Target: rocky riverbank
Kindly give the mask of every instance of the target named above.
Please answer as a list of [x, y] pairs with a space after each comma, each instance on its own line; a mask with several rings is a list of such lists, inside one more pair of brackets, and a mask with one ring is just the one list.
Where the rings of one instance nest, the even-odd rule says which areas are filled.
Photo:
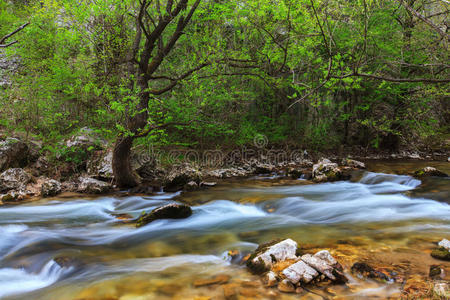
[[[61, 143], [62, 151], [57, 160], [48, 158], [47, 153], [36, 143], [26, 143], [19, 138], [7, 137], [0, 138], [0, 204], [13, 203], [45, 197], [51, 197], [63, 193], [79, 193], [96, 195], [118, 192], [114, 182], [112, 168], [112, 150], [104, 145], [108, 144], [88, 128], [83, 128], [78, 134]], [[293, 179], [302, 179], [317, 183], [350, 179], [353, 171], [357, 169], [365, 169], [365, 164], [348, 155], [344, 158], [331, 154], [326, 158], [320, 157], [320, 153], [310, 153], [304, 150], [295, 152], [290, 158], [274, 159], [274, 156], [269, 157], [272, 150], [262, 152], [250, 149], [248, 157], [243, 157], [242, 153], [230, 152], [212, 165], [210, 160], [206, 164], [196, 160], [185, 159], [162, 164], [155, 155], [142, 150], [137, 147], [132, 155], [133, 169], [142, 182], [140, 186], [128, 191], [128, 193], [149, 194], [163, 190], [170, 192], [183, 190], [190, 191], [212, 187], [222, 179], [260, 175], [274, 176]], [[446, 176], [448, 175], [434, 168], [428, 167], [411, 174], [417, 177], [432, 176]], [[392, 158], [403, 157], [418, 159], [423, 157], [416, 153], [401, 153], [388, 155]], [[386, 158], [386, 155], [378, 156], [371, 155], [357, 159]]]

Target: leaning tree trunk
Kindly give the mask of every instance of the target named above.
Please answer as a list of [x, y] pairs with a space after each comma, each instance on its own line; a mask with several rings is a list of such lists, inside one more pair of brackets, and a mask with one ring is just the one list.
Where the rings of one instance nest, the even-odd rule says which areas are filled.
[[123, 187], [133, 187], [138, 185], [139, 183], [137, 178], [134, 174], [131, 165], [130, 156], [131, 158], [131, 149], [133, 142], [134, 137], [120, 137], [116, 142], [113, 152], [112, 167], [115, 181], [118, 186]]

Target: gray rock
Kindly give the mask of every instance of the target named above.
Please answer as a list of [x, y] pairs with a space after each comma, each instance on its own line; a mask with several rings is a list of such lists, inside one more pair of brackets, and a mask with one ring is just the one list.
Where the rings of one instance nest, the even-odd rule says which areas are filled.
[[44, 181], [41, 187], [41, 194], [43, 197], [54, 196], [60, 193], [61, 191], [61, 183], [58, 181], [53, 179], [49, 179], [49, 180]]
[[203, 181], [201, 182], [200, 182], [199, 186], [203, 188], [204, 186], [204, 188], [208, 188], [216, 186], [218, 184], [215, 182], [207, 182]]
[[13, 168], [24, 167], [28, 163], [29, 147], [23, 142], [18, 139], [14, 138], [7, 138], [0, 142], [0, 172], [9, 168]]
[[342, 177], [342, 173], [337, 164], [336, 163], [332, 163], [330, 160], [326, 159], [321, 159], [318, 163], [313, 166], [312, 179], [316, 182], [336, 181], [341, 179]]
[[21, 168], [11, 168], [7, 170], [0, 174], [0, 192], [2, 192], [12, 190], [21, 190], [25, 189], [26, 185], [31, 181], [31, 176]]
[[441, 240], [438, 244], [438, 246], [439, 246], [448, 250], [449, 252], [450, 250], [450, 241], [446, 239]]
[[200, 183], [201, 179], [201, 174], [199, 170], [195, 167], [194, 167], [189, 164], [183, 164], [177, 165], [172, 167], [172, 168], [165, 177], [163, 181], [164, 190], [171, 192], [180, 190], [188, 183], [192, 181], [197, 182], [195, 183]]
[[191, 181], [186, 184], [185, 183], [184, 190], [189, 191], [194, 191], [198, 189], [199, 187], [199, 186], [195, 181]]
[[111, 188], [110, 184], [107, 183], [93, 178], [87, 177], [79, 177], [78, 192], [82, 193], [93, 194], [100, 194], [108, 192]]
[[303, 261], [301, 260], [283, 270], [282, 273], [288, 280], [294, 284], [296, 284], [299, 282], [308, 283], [310, 282], [320, 274], [315, 270], [315, 269], [311, 267]]
[[291, 239], [287, 239], [279, 242], [273, 242], [266, 244], [261, 244], [250, 257], [247, 262], [247, 266], [252, 272], [257, 273], [262, 273], [270, 269], [273, 263], [290, 259], [296, 259], [297, 243]]
[[265, 273], [262, 279], [266, 287], [273, 287], [277, 285], [278, 283], [277, 277], [275, 273], [271, 271]]
[[83, 127], [74, 135], [69, 139], [65, 143], [68, 148], [79, 148], [87, 150], [91, 147], [95, 149], [104, 148], [102, 147], [108, 143], [100, 138], [100, 137], [94, 130], [87, 127]]
[[98, 151], [92, 155], [92, 157], [87, 161], [86, 168], [88, 175], [98, 179], [113, 179], [112, 160], [113, 152], [110, 150], [107, 151]]
[[350, 168], [366, 169], [366, 167], [364, 163], [356, 160], [346, 158], [348, 159], [342, 159], [342, 165], [345, 166], [352, 167]]
[[327, 261], [323, 260], [317, 256], [314, 256], [310, 254], [306, 254], [301, 257], [301, 260], [305, 262], [307, 264], [312, 267], [316, 270], [325, 275], [330, 279], [332, 280], [336, 280], [336, 278], [333, 274], [333, 266], [328, 263]]

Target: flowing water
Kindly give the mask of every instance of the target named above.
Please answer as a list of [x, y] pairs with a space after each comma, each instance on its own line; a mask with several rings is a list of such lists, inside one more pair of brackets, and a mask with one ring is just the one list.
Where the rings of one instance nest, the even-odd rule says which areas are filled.
[[[277, 238], [294, 238], [306, 252], [327, 249], [348, 269], [354, 262], [362, 260], [381, 266], [389, 266], [406, 275], [427, 277], [430, 264], [441, 264], [448, 272], [450, 264], [432, 259], [429, 254], [435, 242], [445, 237], [450, 239], [450, 178], [428, 178], [422, 182], [409, 176], [392, 174], [418, 169], [418, 163], [369, 162], [370, 172], [361, 172], [351, 181], [310, 185], [307, 181], [258, 178], [226, 181], [211, 189], [188, 193], [162, 193], [152, 196], [134, 196], [67, 199], [56, 198], [0, 208], [0, 299], [223, 299], [223, 286], [217, 285], [195, 288], [192, 283], [197, 279], [210, 278], [219, 274], [231, 275], [230, 283], [244, 286], [240, 297], [249, 296], [260, 299], [329, 299], [336, 295], [347, 299], [367, 299], [371, 297], [397, 297], [401, 286], [394, 283], [378, 283], [353, 277], [350, 286], [337, 286], [317, 290], [303, 296], [278, 293], [253, 284], [250, 291], [244, 289], [248, 282], [259, 283], [258, 277], [248, 273], [244, 266], [235, 263], [226, 255], [229, 250], [239, 250], [244, 256], [261, 243]], [[129, 214], [133, 216], [171, 202], [183, 202], [193, 205], [193, 216], [182, 220], [159, 220], [138, 229], [117, 219], [113, 214]], [[438, 167], [445, 172], [450, 173], [449, 163], [439, 163]]]

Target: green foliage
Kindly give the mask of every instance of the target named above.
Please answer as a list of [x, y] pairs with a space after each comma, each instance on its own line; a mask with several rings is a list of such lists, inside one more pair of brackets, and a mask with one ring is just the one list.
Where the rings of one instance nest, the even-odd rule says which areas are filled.
[[[149, 126], [157, 126], [173, 122], [183, 124], [153, 131], [136, 144], [165, 146], [172, 145], [199, 147], [238, 146], [251, 144], [256, 134], [264, 134], [271, 143], [289, 143], [317, 149], [332, 148], [345, 143], [379, 148], [387, 136], [396, 136], [406, 145], [445, 136], [448, 130], [448, 84], [430, 85], [392, 82], [351, 75], [356, 72], [394, 78], [448, 78], [448, 53], [433, 31], [392, 1], [279, 1], [264, 0], [260, 1], [202, 1], [188, 27], [157, 72], [163, 79], [150, 79], [150, 89], [160, 89], [185, 72], [206, 61], [212, 64], [183, 79], [171, 91], [150, 98], [147, 110]], [[127, 123], [130, 117], [143, 112], [137, 109], [140, 91], [133, 75], [129, 74], [126, 66], [127, 58], [136, 31], [135, 20], [131, 13], [138, 7], [138, 1], [101, 0], [97, 1], [45, 0], [14, 4], [9, 1], [0, 1], [0, 37], [29, 20], [30, 25], [16, 37], [20, 42], [4, 51], [7, 58], [20, 57], [21, 65], [17, 73], [11, 76], [12, 85], [0, 89], [0, 126], [10, 130], [20, 130], [45, 140], [48, 151], [65, 160], [78, 163], [84, 160], [85, 153], [54, 146], [77, 129], [86, 126], [96, 129], [107, 139], [113, 140], [119, 135], [130, 135]], [[172, 21], [161, 40], [165, 40], [177, 25]], [[430, 18], [436, 24], [445, 20], [445, 15]], [[416, 1], [414, 5], [420, 7], [423, 1]]]

